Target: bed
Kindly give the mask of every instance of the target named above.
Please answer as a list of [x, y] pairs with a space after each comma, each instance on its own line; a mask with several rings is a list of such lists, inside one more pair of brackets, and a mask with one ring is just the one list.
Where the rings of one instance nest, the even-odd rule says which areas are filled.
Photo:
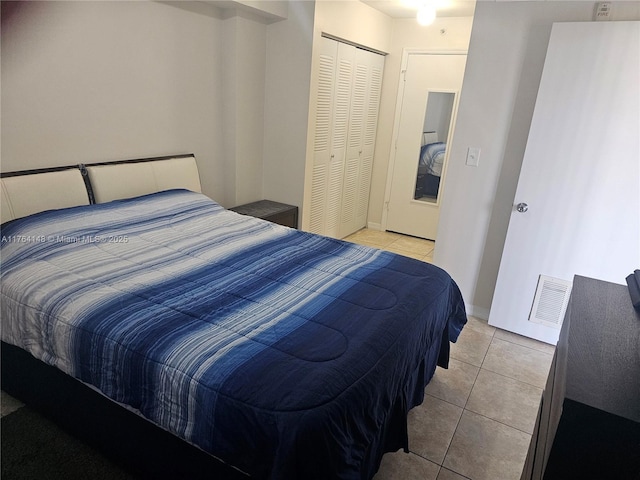
[[[201, 193], [195, 158], [189, 155], [166, 158], [88, 165], [25, 176], [12, 175], [2, 179], [2, 350], [17, 348], [193, 446], [257, 479], [372, 479], [384, 453], [408, 447], [406, 418], [409, 410], [422, 402], [424, 389], [438, 365], [447, 367], [450, 342], [455, 342], [466, 320], [463, 301], [455, 282], [440, 268], [406, 257], [297, 230], [231, 212]], [[34, 182], [42, 187], [51, 179], [49, 196], [41, 203], [25, 193]]]
[[437, 198], [446, 150], [446, 143], [437, 140], [437, 134], [434, 132], [424, 132], [418, 160], [418, 173], [414, 198], [417, 199], [424, 197]]

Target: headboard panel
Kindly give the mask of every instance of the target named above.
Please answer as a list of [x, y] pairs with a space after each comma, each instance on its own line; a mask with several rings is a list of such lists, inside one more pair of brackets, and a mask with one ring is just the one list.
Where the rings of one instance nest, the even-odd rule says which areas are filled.
[[426, 144], [436, 143], [438, 140], [437, 132], [433, 131], [426, 131], [428, 132], [423, 132], [422, 139], [422, 145], [428, 145]]
[[96, 204], [119, 199], [128, 198], [176, 188], [183, 188], [197, 192], [202, 192], [195, 157], [191, 156], [176, 157], [145, 161], [129, 162], [117, 162], [106, 164], [86, 165]]
[[42, 211], [104, 202], [133, 197], [165, 190], [182, 188], [201, 193], [201, 185], [196, 161], [193, 154], [171, 156], [70, 166], [2, 173], [0, 181], [0, 197], [1, 223]]
[[0, 219], [1, 223], [42, 211], [90, 204], [88, 192], [80, 169], [76, 167], [62, 170], [49, 171], [27, 175], [9, 176], [0, 179]]

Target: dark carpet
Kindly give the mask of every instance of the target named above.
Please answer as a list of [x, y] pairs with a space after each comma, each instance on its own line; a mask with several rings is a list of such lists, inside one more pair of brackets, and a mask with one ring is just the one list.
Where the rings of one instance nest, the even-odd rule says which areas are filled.
[[247, 480], [247, 476], [126, 409], [98, 394], [87, 386], [56, 369], [36, 360], [24, 351], [10, 345], [1, 344], [1, 389], [27, 405], [1, 419], [1, 479], [6, 480], [20, 479], [73, 480], [77, 479], [200, 480]]
[[[36, 479], [57, 480], [89, 479], [94, 480], [151, 480], [166, 479], [193, 480], [197, 479], [222, 480], [244, 480], [248, 478], [197, 449], [145, 421], [138, 425], [134, 422], [128, 422], [126, 430], [119, 428], [119, 433], [115, 433], [95, 423], [81, 425], [56, 418], [55, 422], [34, 410], [25, 406], [1, 419], [1, 464], [0, 477], [4, 480], [32, 480]], [[112, 416], [107, 423], [117, 425], [121, 422]]]
[[106, 480], [133, 480], [139, 477], [125, 470], [95, 450], [64, 431], [50, 421], [28, 408], [23, 407], [1, 419], [1, 445], [2, 453], [1, 478], [7, 480], [48, 479], [52, 480], [83, 479]]

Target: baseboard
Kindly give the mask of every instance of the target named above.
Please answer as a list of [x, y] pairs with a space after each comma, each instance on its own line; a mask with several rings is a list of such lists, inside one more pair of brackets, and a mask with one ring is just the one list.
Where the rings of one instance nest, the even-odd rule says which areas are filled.
[[373, 230], [379, 231], [383, 231], [382, 224], [375, 222], [368, 222], [367, 224], [367, 228]]
[[490, 310], [486, 308], [480, 307], [473, 305], [466, 304], [465, 307], [468, 315], [470, 315], [483, 320], [488, 321], [489, 315]]

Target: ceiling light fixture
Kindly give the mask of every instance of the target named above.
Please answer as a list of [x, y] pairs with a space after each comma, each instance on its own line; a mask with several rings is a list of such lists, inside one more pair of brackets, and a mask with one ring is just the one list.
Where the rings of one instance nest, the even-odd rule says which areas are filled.
[[434, 2], [425, 2], [418, 9], [416, 18], [418, 23], [422, 26], [426, 26], [432, 24], [436, 17], [436, 10]]

